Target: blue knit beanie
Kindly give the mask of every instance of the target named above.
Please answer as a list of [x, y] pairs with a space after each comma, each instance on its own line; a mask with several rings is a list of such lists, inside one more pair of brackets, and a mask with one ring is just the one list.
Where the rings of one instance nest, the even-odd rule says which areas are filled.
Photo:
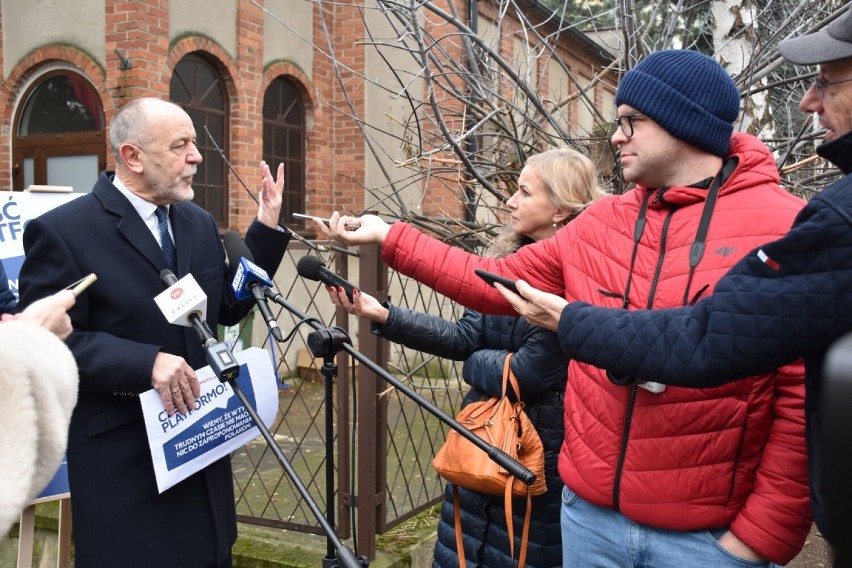
[[644, 59], [624, 76], [618, 87], [615, 100], [616, 106], [625, 104], [648, 116], [676, 138], [721, 157], [727, 157], [734, 122], [738, 116], [740, 104], [739, 93], [733, 81], [719, 63], [700, 53], [687, 50], [666, 50], [654, 53]]

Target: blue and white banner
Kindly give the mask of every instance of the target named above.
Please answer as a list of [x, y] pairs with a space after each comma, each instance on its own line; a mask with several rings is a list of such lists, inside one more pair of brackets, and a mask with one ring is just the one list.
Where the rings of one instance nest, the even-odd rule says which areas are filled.
[[[196, 371], [201, 390], [195, 406], [184, 415], [177, 413], [169, 417], [164, 408], [159, 393], [152, 389], [140, 395], [158, 487], [160, 493], [200, 470], [234, 451], [260, 435], [257, 426], [229, 384], [220, 382], [209, 366]], [[278, 392], [275, 374], [268, 352], [255, 346], [234, 354], [241, 368], [236, 382], [268, 428], [274, 423], [278, 408]]]
[[18, 277], [24, 258], [24, 252], [22, 239], [25, 226], [30, 220], [55, 207], [83, 195], [79, 193], [37, 193], [2, 191], [0, 195], [0, 254], [9, 282], [10, 289], [18, 298]]

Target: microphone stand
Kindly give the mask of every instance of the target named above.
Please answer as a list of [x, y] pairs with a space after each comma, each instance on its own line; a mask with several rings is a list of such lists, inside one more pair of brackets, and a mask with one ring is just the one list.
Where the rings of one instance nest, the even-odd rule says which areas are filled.
[[[534, 473], [501, 449], [491, 445], [471, 431], [452, 417], [448, 415], [430, 401], [403, 383], [353, 347], [347, 337], [347, 342], [338, 341], [339, 345], [338, 350], [342, 349], [367, 368], [410, 398], [423, 408], [487, 454], [489, 458], [527, 485], [534, 483], [536, 477]], [[315, 343], [324, 341], [320, 335], [314, 336], [318, 333], [330, 334], [334, 330], [345, 336], [345, 332], [339, 328], [327, 329], [290, 304], [278, 293], [268, 288], [263, 288], [268, 299], [282, 306], [298, 318], [305, 321], [319, 332], [313, 332], [308, 337], [309, 348], [313, 351], [312, 336]]]
[[[323, 365], [321, 371], [324, 381], [325, 437], [327, 441], [325, 445], [326, 455], [325, 455], [327, 518], [332, 527], [335, 523], [334, 490], [334, 456], [332, 440], [334, 436], [333, 417], [333, 383], [338, 374], [338, 366], [335, 358], [341, 347], [352, 342], [349, 337], [341, 328], [323, 328], [316, 324], [319, 329], [309, 334], [307, 344], [314, 357], [323, 357]], [[327, 544], [327, 554], [323, 561], [323, 568], [331, 568], [335, 566], [334, 550], [329, 540]], [[366, 567], [368, 563], [366, 558], [360, 557]]]
[[[322, 564], [323, 568], [336, 568], [338, 563], [337, 551], [346, 567], [370, 566], [368, 559], [362, 556], [356, 559], [354, 555], [340, 540], [335, 531], [334, 482], [334, 455], [332, 442], [334, 435], [333, 408], [333, 388], [334, 380], [338, 375], [338, 366], [335, 359], [338, 352], [348, 345], [351, 349], [351, 339], [341, 328], [326, 328], [286, 302], [282, 296], [263, 286], [265, 296], [286, 308], [299, 319], [304, 320], [316, 330], [308, 335], [307, 344], [314, 357], [322, 357], [324, 362], [321, 371], [324, 381], [325, 438], [326, 503], [326, 516], [324, 517], [290, 465], [267, 430], [264, 436], [273, 452], [279, 460], [327, 534], [327, 552]], [[248, 406], [248, 401], [238, 394], [244, 405]]]
[[[359, 568], [369, 566], [365, 558], [359, 560], [349, 548], [339, 539], [333, 526], [334, 520], [333, 507], [328, 506], [329, 518], [325, 517], [317, 504], [277, 444], [272, 435], [255, 410], [245, 394], [235, 380], [227, 381], [254, 421], [269, 447], [318, 521], [327, 536], [327, 556], [323, 560], [323, 566], [331, 568], [338, 566], [336, 551], [341, 561], [341, 565], [347, 568]], [[327, 482], [333, 491], [333, 477], [329, 481], [329, 477], [333, 476], [332, 468], [327, 468]], [[326, 409], [327, 415], [330, 413], [327, 402]], [[326, 398], [330, 399], [327, 386]]]
[[323, 559], [323, 568], [336, 568], [340, 559], [347, 568], [369, 567], [368, 559], [362, 557], [356, 558], [337, 536], [334, 526], [334, 455], [331, 441], [334, 435], [333, 420], [333, 380], [338, 376], [338, 367], [335, 360], [336, 354], [342, 350], [413, 400], [423, 408], [484, 452], [493, 461], [527, 485], [531, 485], [537, 477], [534, 473], [499, 448], [489, 444], [417, 392], [410, 388], [353, 347], [347, 333], [338, 327], [327, 328], [292, 305], [279, 293], [265, 286], [263, 290], [266, 298], [282, 306], [297, 318], [315, 329], [307, 338], [308, 347], [315, 357], [323, 357], [324, 396], [326, 451], [326, 518], [322, 513], [302, 482], [255, 411], [235, 380], [229, 383], [257, 425], [262, 435], [327, 535], [327, 555]]

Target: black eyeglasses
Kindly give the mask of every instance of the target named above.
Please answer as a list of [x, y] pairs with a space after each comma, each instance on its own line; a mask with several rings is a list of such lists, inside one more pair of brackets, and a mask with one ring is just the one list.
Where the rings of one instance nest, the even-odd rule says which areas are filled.
[[619, 116], [614, 120], [616, 127], [621, 129], [624, 135], [629, 138], [633, 136], [634, 132], [634, 121], [636, 118], [645, 117], [645, 114], [637, 113], [635, 114]]
[[852, 82], [852, 78], [842, 80], [834, 81], [826, 81], [820, 77], [816, 77], [814, 81], [814, 86], [821, 96], [824, 95], [825, 90], [830, 86], [836, 85], [849, 82]]

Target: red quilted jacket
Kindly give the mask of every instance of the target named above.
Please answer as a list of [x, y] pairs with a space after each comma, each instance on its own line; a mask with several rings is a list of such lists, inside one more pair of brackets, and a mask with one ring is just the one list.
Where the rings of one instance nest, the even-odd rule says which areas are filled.
[[[783, 565], [798, 553], [810, 528], [804, 424], [804, 374], [802, 362], [713, 389], [668, 388], [661, 394], [613, 385], [601, 369], [571, 361], [565, 400], [565, 439], [558, 462], [563, 481], [582, 498], [597, 505], [615, 508], [634, 521], [666, 529], [691, 530], [730, 526], [735, 535], [762, 556]], [[710, 294], [716, 281], [745, 253], [786, 233], [804, 202], [782, 190], [772, 155], [755, 137], [737, 133], [732, 138], [730, 154], [740, 162], [721, 189], [708, 229], [706, 249], [690, 280], [689, 257], [708, 190], [681, 186], [651, 192], [630, 281], [629, 302], [631, 309], [678, 306]], [[647, 188], [639, 187], [620, 196], [608, 196], [598, 201], [550, 239], [529, 245], [505, 259], [484, 259], [447, 246], [399, 222], [392, 228], [383, 248], [383, 258], [389, 265], [474, 309], [488, 313], [511, 313], [501, 295], [472, 274], [477, 267], [525, 280], [539, 289], [601, 306], [622, 307], [634, 247], [634, 229]]]

